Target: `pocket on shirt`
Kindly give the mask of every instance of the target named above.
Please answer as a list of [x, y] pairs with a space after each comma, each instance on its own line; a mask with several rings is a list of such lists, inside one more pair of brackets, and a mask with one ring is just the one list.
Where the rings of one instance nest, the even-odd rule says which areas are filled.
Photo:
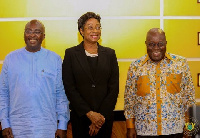
[[54, 78], [55, 76], [55, 71], [50, 70], [46, 69], [44, 69], [41, 71], [42, 77]]
[[137, 81], [137, 95], [140, 96], [144, 97], [145, 96], [150, 93], [150, 84], [149, 77], [146, 75], [142, 76], [140, 76]]
[[169, 93], [174, 94], [179, 93], [181, 89], [180, 85], [181, 83], [182, 74], [168, 74], [170, 75], [166, 76], [166, 79], [167, 83], [166, 81], [167, 85], [166, 83], [167, 90]]

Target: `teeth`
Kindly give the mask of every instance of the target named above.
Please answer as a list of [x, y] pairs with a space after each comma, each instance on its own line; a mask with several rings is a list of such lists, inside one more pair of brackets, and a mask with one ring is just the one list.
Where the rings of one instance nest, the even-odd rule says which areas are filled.
[[153, 52], [153, 55], [156, 56], [160, 55], [161, 52]]
[[92, 36], [93, 38], [97, 38], [99, 36]]
[[36, 40], [28, 40], [32, 43], [36, 42]]

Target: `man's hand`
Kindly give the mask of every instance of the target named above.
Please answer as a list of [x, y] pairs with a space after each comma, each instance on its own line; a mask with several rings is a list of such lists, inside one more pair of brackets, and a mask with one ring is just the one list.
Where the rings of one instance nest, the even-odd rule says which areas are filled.
[[56, 134], [55, 132], [55, 137], [58, 138], [56, 137], [63, 138], [67, 138], [67, 131], [65, 130], [57, 129]]
[[92, 124], [88, 127], [90, 128], [89, 133], [90, 136], [94, 136], [97, 135], [98, 131], [99, 133], [100, 128], [98, 128], [93, 124]]
[[127, 128], [127, 138], [136, 138], [136, 133], [135, 128]]
[[6, 138], [14, 138], [12, 131], [12, 129], [10, 128], [5, 128], [4, 130], [3, 128], [2, 135], [3, 137]]
[[94, 124], [97, 128], [101, 128], [101, 126], [105, 123], [105, 119], [104, 116], [99, 113], [91, 111], [86, 114], [89, 119], [91, 120], [92, 124]]

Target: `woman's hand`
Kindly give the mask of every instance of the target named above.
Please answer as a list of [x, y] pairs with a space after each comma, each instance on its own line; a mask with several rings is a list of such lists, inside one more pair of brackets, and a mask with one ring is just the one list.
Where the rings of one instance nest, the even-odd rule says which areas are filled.
[[98, 131], [99, 133], [100, 128], [98, 128], [93, 124], [92, 124], [88, 127], [90, 128], [89, 133], [90, 136], [94, 136], [97, 135]]
[[99, 113], [91, 111], [86, 114], [89, 119], [91, 120], [92, 124], [96, 125], [94, 126], [100, 129], [103, 124], [105, 123], [105, 119], [104, 116]]

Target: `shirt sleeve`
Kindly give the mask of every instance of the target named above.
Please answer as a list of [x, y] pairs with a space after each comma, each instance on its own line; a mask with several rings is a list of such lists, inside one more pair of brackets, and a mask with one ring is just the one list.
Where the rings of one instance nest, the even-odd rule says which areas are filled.
[[124, 114], [126, 119], [136, 118], [134, 116], [134, 105], [136, 105], [136, 78], [137, 78], [136, 73], [136, 67], [133, 62], [130, 66], [128, 70], [126, 83], [124, 97]]
[[59, 58], [58, 63], [57, 75], [56, 88], [56, 95], [57, 93], [56, 101], [57, 101], [56, 105], [56, 109], [59, 123], [58, 125], [58, 129], [65, 130], [67, 130], [67, 124], [70, 118], [69, 103], [68, 99], [67, 98], [65, 93], [63, 84], [62, 79], [62, 62], [61, 58]]
[[186, 60], [185, 59], [183, 64], [184, 64], [183, 82], [184, 86], [183, 92], [184, 94], [184, 104], [186, 105], [186, 109], [185, 107], [186, 111], [188, 108], [189, 107], [195, 104], [195, 90], [191, 74], [189, 67], [189, 66]]
[[135, 119], [133, 118], [129, 119], [126, 119], [126, 128], [135, 128]]
[[8, 75], [8, 60], [7, 57], [4, 61], [3, 67], [0, 75], [0, 120], [2, 127], [2, 129], [8, 128], [10, 127], [9, 114], [8, 116], [9, 106], [9, 92]]

